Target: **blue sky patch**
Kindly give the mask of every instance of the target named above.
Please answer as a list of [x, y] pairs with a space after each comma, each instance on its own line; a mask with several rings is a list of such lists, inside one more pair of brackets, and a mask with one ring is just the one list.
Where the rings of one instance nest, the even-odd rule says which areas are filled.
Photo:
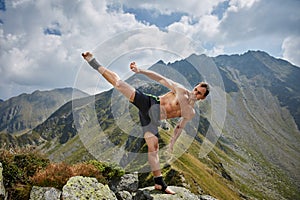
[[46, 28], [44, 28], [44, 34], [47, 35], [54, 35], [61, 36], [62, 34], [59, 28], [60, 28], [60, 24], [58, 22], [54, 22], [51, 24], [52, 25]]
[[0, 0], [0, 10], [5, 11], [6, 11], [5, 0]]
[[137, 21], [139, 21], [145, 24], [155, 25], [160, 28], [164, 28], [175, 22], [176, 22], [180, 21], [181, 17], [188, 14], [180, 12], [176, 12], [169, 14], [171, 15], [161, 14], [157, 11], [153, 9], [152, 10], [142, 9], [138, 9], [128, 8], [124, 6], [122, 10], [126, 13], [134, 14], [135, 17]]
[[216, 44], [213, 42], [207, 41], [209, 42], [203, 42], [202, 44], [204, 49], [211, 50], [215, 47]]
[[214, 8], [214, 9], [211, 14], [217, 16], [219, 20], [223, 18], [224, 13], [225, 13], [229, 6], [229, 1], [225, 1], [220, 3]]

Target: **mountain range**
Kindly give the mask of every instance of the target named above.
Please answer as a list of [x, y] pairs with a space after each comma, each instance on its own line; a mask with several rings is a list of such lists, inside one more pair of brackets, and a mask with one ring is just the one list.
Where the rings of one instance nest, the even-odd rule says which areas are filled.
[[[207, 81], [211, 86], [211, 93], [206, 100], [197, 104], [197, 118], [188, 125], [176, 144], [173, 157], [163, 153], [168, 144], [177, 119], [164, 121], [160, 129], [160, 146], [162, 150], [160, 156], [164, 173], [169, 183], [186, 187], [197, 193], [204, 192], [220, 199], [300, 199], [300, 143], [300, 68], [284, 60], [275, 58], [262, 51], [249, 51], [240, 55], [222, 55], [214, 57], [194, 54], [184, 59], [171, 63], [157, 62], [150, 69], [158, 72], [182, 84], [190, 89], [200, 81]], [[57, 89], [50, 92], [43, 92], [37, 91], [32, 94], [25, 94], [0, 102], [0, 145], [7, 144], [18, 146], [34, 145], [45, 153], [54, 161], [76, 162], [95, 158], [109, 162], [115, 162], [129, 171], [149, 172], [146, 156], [147, 149], [142, 138], [138, 134], [140, 130], [137, 109], [129, 103], [113, 89], [93, 96], [88, 95], [76, 90], [66, 89], [62, 90]], [[134, 75], [126, 81], [145, 92], [160, 95], [168, 90], [140, 75]], [[151, 184], [151, 175], [147, 173], [141, 173], [140, 177], [144, 186]], [[76, 91], [76, 99], [69, 96]]]
[[72, 100], [72, 95], [77, 95], [78, 97], [86, 95], [86, 94], [79, 90], [70, 88], [64, 88], [62, 89], [55, 89], [48, 91], [35, 91], [31, 94], [24, 93], [16, 97], [13, 97], [5, 101], [0, 101], [0, 125], [1, 143], [1, 147], [4, 143], [9, 144], [14, 144], [13, 139], [16, 135], [17, 138], [26, 132], [30, 131], [38, 125], [43, 122], [56, 110], [64, 104]]

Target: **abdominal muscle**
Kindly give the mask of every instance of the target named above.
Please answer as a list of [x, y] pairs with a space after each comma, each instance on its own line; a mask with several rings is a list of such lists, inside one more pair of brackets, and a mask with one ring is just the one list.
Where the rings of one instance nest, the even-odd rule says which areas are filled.
[[166, 119], [178, 117], [181, 117], [181, 111], [180, 104], [179, 104], [175, 94], [173, 92], [169, 92], [162, 96], [160, 96], [160, 114], [161, 112], [160, 118], [162, 119]]

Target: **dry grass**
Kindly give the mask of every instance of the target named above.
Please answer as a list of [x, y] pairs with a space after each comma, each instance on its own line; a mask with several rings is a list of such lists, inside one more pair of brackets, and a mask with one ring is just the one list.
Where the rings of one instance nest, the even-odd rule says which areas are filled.
[[62, 187], [66, 184], [69, 179], [70, 178], [74, 176], [80, 176], [93, 177], [97, 178], [97, 180], [103, 183], [107, 183], [107, 181], [102, 175], [96, 167], [91, 164], [80, 163], [73, 165], [69, 165], [65, 163], [51, 163], [44, 169], [40, 170], [37, 172], [35, 174], [31, 179], [32, 184], [37, 186], [48, 187], [54, 187], [58, 189], [62, 189]]

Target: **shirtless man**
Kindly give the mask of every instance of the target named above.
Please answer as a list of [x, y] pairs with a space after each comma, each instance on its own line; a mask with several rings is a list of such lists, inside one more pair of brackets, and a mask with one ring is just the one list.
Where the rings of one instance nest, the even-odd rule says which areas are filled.
[[194, 105], [196, 101], [205, 99], [209, 92], [209, 84], [202, 82], [194, 87], [193, 91], [189, 91], [181, 85], [155, 72], [138, 68], [134, 61], [130, 65], [130, 69], [136, 73], [145, 75], [161, 84], [171, 90], [167, 93], [158, 97], [151, 95], [147, 95], [136, 89], [127, 83], [121, 80], [119, 76], [114, 72], [99, 64], [90, 52], [82, 53], [83, 58], [110, 83], [136, 106], [139, 110], [139, 115], [144, 134], [144, 138], [148, 147], [148, 160], [154, 177], [155, 189], [163, 191], [169, 194], [176, 194], [166, 184], [163, 179], [160, 167], [158, 152], [159, 148], [158, 141], [158, 120], [180, 117], [180, 119], [174, 130], [174, 133], [169, 146], [169, 150], [173, 152], [173, 146], [180, 135], [187, 122], [193, 118], [195, 114]]

